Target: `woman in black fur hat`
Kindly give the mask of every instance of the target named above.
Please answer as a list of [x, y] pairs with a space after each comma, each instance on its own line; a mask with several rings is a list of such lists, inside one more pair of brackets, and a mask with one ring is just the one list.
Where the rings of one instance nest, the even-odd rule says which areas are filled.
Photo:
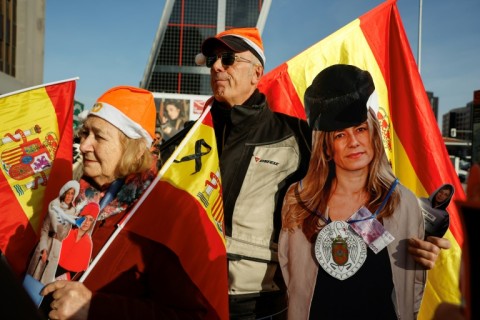
[[420, 306], [426, 281], [426, 270], [432, 267], [441, 248], [449, 247], [449, 240], [432, 237], [424, 242], [424, 223], [421, 210], [414, 194], [402, 185], [394, 175], [385, 153], [378, 121], [372, 109], [368, 109], [367, 102], [375, 89], [372, 77], [369, 73], [351, 65], [334, 65], [320, 72], [305, 93], [305, 104], [310, 126], [313, 130], [313, 148], [308, 172], [303, 180], [291, 186], [285, 198], [282, 214], [283, 228], [280, 237], [279, 258], [289, 295], [289, 319], [415, 319]]

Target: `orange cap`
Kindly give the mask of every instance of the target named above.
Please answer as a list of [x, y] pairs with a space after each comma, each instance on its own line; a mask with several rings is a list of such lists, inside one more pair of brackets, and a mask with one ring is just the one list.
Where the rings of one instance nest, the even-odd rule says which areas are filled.
[[201, 52], [206, 56], [210, 56], [214, 55], [214, 50], [220, 45], [224, 45], [231, 49], [232, 51], [237, 52], [251, 51], [260, 61], [264, 67], [266, 61], [264, 53], [263, 44], [258, 28], [234, 28], [218, 33], [216, 36], [208, 38], [202, 43]]
[[145, 138], [147, 141], [147, 147], [150, 146], [155, 136], [156, 110], [154, 98], [151, 92], [140, 88], [129, 86], [117, 86], [106, 91], [103, 95], [98, 98], [97, 102], [90, 111], [89, 115], [95, 115], [109, 122], [130, 138], [134, 139]]

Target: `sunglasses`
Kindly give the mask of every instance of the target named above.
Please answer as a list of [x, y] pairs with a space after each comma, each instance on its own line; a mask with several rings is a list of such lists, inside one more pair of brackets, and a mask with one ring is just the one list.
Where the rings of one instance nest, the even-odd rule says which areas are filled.
[[255, 65], [256, 63], [242, 57], [238, 56], [233, 52], [224, 52], [222, 53], [214, 56], [210, 56], [206, 58], [206, 67], [211, 68], [220, 57], [221, 61], [221, 62], [223, 66], [229, 66], [234, 65], [235, 61], [246, 62], [251, 63]]

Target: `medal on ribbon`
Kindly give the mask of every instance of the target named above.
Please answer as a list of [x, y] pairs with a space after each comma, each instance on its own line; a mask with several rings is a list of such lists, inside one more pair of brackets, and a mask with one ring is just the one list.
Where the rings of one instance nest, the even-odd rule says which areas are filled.
[[348, 223], [344, 221], [333, 221], [325, 226], [319, 233], [315, 245], [315, 255], [321, 267], [330, 275], [340, 280], [344, 280], [352, 276], [359, 270], [365, 261], [367, 256], [367, 250], [366, 245], [362, 238], [350, 229]]

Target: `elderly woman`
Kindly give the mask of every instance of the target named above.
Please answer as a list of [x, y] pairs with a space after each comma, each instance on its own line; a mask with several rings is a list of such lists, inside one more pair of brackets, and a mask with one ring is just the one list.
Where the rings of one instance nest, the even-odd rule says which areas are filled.
[[[384, 151], [379, 125], [373, 112], [367, 112], [367, 100], [375, 89], [370, 73], [348, 65], [333, 65], [320, 72], [305, 93], [305, 103], [310, 125], [313, 130], [313, 148], [308, 173], [302, 181], [292, 185], [286, 195], [282, 212], [283, 226], [280, 237], [279, 258], [289, 295], [289, 319], [414, 319], [419, 309], [426, 280], [426, 267], [432, 267], [440, 248], [432, 243], [421, 240], [424, 236], [424, 224], [421, 211], [415, 195], [400, 184], [393, 174]], [[430, 240], [441, 242], [444, 248], [449, 240], [437, 238]]]
[[[56, 281], [46, 286], [42, 291], [43, 295], [54, 294], [49, 315], [50, 319], [188, 319], [202, 318], [206, 311], [206, 301], [185, 273], [176, 255], [161, 244], [123, 229], [111, 244], [101, 261], [107, 261], [101, 267], [95, 267], [83, 283], [72, 281]], [[148, 186], [156, 174], [155, 157], [148, 151], [154, 138], [156, 109], [153, 96], [149, 91], [129, 86], [119, 86], [108, 90], [99, 98], [87, 117], [80, 132], [81, 140], [80, 147], [83, 157], [83, 169], [84, 175], [80, 182], [79, 205], [94, 201], [99, 202], [100, 212], [92, 232], [93, 249], [92, 258], [101, 250], [119, 223], [131, 209], [136, 201]]]

